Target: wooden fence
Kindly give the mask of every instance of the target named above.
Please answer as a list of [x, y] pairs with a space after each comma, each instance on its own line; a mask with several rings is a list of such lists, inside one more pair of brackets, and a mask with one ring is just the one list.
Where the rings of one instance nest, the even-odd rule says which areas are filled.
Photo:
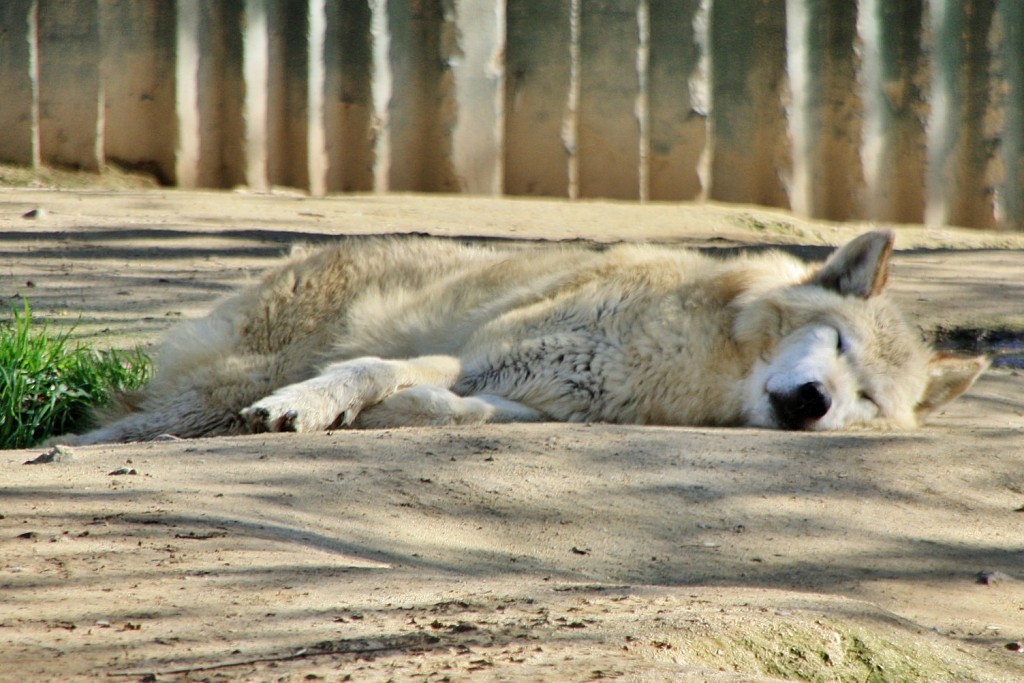
[[315, 0], [1, 0], [0, 13], [0, 161], [97, 169], [108, 161], [151, 171], [164, 182], [184, 187], [291, 186], [315, 193], [362, 191], [432, 191], [669, 201], [703, 198], [786, 207], [814, 217], [1024, 229], [1024, 3], [1019, 0]]

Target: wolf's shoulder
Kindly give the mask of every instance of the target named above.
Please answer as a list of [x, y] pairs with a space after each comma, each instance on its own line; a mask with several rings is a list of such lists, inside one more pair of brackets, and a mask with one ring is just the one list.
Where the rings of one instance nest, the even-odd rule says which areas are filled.
[[610, 247], [599, 261], [608, 272], [632, 273], [646, 273], [649, 278], [695, 283], [725, 280], [745, 283], [742, 289], [751, 288], [761, 290], [798, 283], [805, 280], [813, 269], [811, 265], [789, 254], [777, 250], [761, 251], [739, 250], [727, 253], [709, 252], [679, 246], [636, 243], [624, 243]]

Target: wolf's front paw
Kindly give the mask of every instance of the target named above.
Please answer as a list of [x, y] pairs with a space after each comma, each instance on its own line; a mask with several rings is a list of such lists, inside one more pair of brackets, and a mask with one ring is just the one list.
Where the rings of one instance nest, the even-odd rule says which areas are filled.
[[297, 411], [289, 411], [281, 415], [272, 415], [268, 408], [254, 405], [241, 411], [241, 417], [248, 430], [253, 433], [295, 431], [295, 421], [298, 416]]
[[286, 387], [242, 410], [240, 416], [252, 433], [273, 432], [311, 432], [329, 429], [345, 419], [344, 411], [333, 397], [317, 392], [297, 390], [292, 387]]

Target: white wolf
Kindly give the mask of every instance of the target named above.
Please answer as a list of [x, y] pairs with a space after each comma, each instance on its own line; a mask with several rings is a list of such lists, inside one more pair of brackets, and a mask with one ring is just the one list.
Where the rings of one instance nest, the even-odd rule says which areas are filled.
[[871, 232], [854, 239], [818, 268], [777, 252], [720, 260], [684, 250], [657, 246], [490, 248], [430, 238], [350, 238], [320, 250], [299, 251], [255, 285], [223, 301], [208, 316], [172, 329], [156, 359], [156, 374], [140, 392], [122, 397], [120, 412], [95, 431], [63, 441], [82, 444], [144, 440], [163, 434], [192, 437], [271, 431], [315, 431], [342, 427], [384, 427], [548, 420], [674, 425], [722, 425], [821, 430], [868, 424], [907, 427], [966, 390], [987, 365], [986, 359], [934, 356], [882, 293], [893, 243], [892, 232]]

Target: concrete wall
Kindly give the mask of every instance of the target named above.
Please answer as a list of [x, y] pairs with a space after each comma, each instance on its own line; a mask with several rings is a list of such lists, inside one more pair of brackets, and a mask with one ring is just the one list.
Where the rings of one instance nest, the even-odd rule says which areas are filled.
[[0, 160], [26, 165], [49, 164], [95, 169], [110, 161], [151, 171], [165, 183], [187, 187], [292, 186], [317, 194], [354, 191], [433, 191], [654, 200], [711, 199], [785, 207], [815, 217], [1024, 229], [1024, 3], [1012, 0], [460, 0], [2, 0], [0, 9]]

